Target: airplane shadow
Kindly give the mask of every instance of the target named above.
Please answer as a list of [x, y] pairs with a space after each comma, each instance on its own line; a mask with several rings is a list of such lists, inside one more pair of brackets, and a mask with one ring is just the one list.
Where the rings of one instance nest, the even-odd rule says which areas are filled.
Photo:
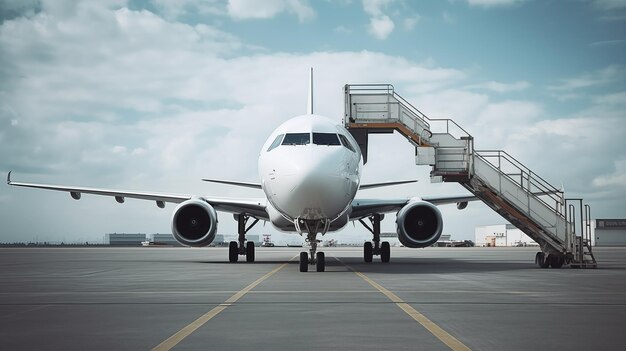
[[[386, 263], [381, 262], [375, 258], [372, 263], [365, 263], [362, 258], [350, 257], [346, 258], [338, 257], [341, 261], [337, 261], [333, 256], [327, 256], [326, 261], [326, 273], [333, 273], [350, 272], [350, 270], [346, 265], [358, 272], [367, 273], [402, 274], [432, 274], [455, 273], [479, 273], [509, 271], [519, 271], [533, 269], [539, 269], [530, 258], [528, 263], [495, 261], [485, 261], [467, 260], [460, 258], [392, 258], [390, 262]], [[289, 261], [273, 260], [260, 260], [253, 263], [241, 262], [231, 263], [226, 260], [214, 261], [207, 261], [195, 261], [199, 263], [221, 265], [274, 265], [287, 263], [290, 266], [298, 266], [299, 262], [296, 260]], [[315, 267], [311, 266], [309, 271], [315, 271]]]

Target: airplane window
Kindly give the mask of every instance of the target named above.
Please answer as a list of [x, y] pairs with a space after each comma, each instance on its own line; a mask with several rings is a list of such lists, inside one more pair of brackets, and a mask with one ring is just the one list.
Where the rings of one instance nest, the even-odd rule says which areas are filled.
[[282, 145], [305, 145], [310, 143], [310, 134], [308, 133], [287, 133], [282, 141]]
[[313, 133], [313, 143], [317, 145], [340, 145], [339, 139], [338, 139], [336, 134], [332, 133]]
[[345, 135], [339, 134], [339, 137], [343, 145], [347, 148], [353, 152], [356, 152], [354, 148], [347, 138], [347, 137], [343, 136]]
[[284, 135], [283, 134], [279, 134], [272, 143], [267, 150], [267, 152], [271, 151], [272, 150], [281, 144], [282, 139]]

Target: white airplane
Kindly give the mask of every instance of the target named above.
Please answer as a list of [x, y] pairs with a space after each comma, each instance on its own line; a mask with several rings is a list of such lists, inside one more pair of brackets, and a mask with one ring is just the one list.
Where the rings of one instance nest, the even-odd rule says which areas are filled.
[[6, 178], [9, 185], [69, 192], [72, 198], [79, 200], [83, 193], [116, 197], [117, 203], [123, 203], [127, 197], [155, 201], [158, 207], [164, 208], [165, 203], [176, 203], [171, 220], [171, 227], [174, 237], [183, 245], [197, 247], [207, 246], [214, 240], [218, 223], [217, 211], [232, 213], [238, 224], [238, 241], [231, 241], [229, 247], [229, 262], [237, 262], [239, 255], [246, 255], [246, 262], [255, 262], [255, 247], [253, 242], [246, 242], [245, 235], [259, 221], [270, 221], [278, 230], [305, 235], [309, 246], [309, 252], [300, 252], [300, 272], [307, 272], [309, 265], [315, 265], [318, 272], [325, 271], [325, 253], [317, 251], [317, 235], [339, 230], [349, 222], [358, 220], [373, 234], [373, 240], [364, 244], [364, 262], [372, 262], [373, 255], [379, 255], [382, 262], [390, 262], [390, 246], [388, 242], [380, 242], [380, 223], [386, 213], [397, 212], [396, 222], [399, 241], [406, 247], [417, 248], [430, 246], [440, 238], [443, 227], [442, 215], [436, 205], [455, 203], [460, 210], [476, 197], [470, 195], [448, 196], [430, 196], [395, 199], [366, 199], [354, 198], [359, 190], [407, 183], [416, 181], [399, 181], [364, 185], [360, 184], [362, 160], [359, 146], [348, 130], [334, 121], [313, 113], [313, 74], [311, 69], [307, 114], [295, 117], [280, 125], [269, 137], [260, 152], [258, 167], [261, 184], [209, 179], [202, 180], [217, 183], [261, 189], [265, 192], [265, 198], [255, 199], [216, 198], [203, 196], [170, 194], [16, 182], [11, 180], [11, 171]]

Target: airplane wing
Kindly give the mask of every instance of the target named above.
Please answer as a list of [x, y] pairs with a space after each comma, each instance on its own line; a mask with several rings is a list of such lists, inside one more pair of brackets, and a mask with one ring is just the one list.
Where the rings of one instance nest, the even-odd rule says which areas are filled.
[[[203, 178], [202, 180], [208, 182], [224, 184], [235, 186], [252, 188], [259, 189], [263, 189], [260, 183], [241, 182], [235, 181], [212, 179]], [[419, 180], [404, 180], [402, 181], [395, 181], [378, 183], [368, 184], [362, 184], [359, 186], [359, 190], [369, 189], [397, 185], [417, 182]]]
[[396, 185], [403, 184], [418, 182], [418, 180], [405, 180], [401, 181], [395, 181], [379, 183], [367, 184], [362, 184], [359, 186], [359, 190], [360, 190], [383, 187]]
[[440, 205], [456, 203], [466, 203], [469, 201], [474, 201], [479, 199], [475, 196], [471, 195], [449, 195], [445, 196], [427, 196], [410, 198], [396, 199], [355, 199], [352, 203], [352, 211], [350, 217], [351, 220], [359, 219], [376, 213], [380, 214], [394, 212], [398, 211], [407, 204], [412, 201], [426, 201], [436, 205]]
[[[114, 197], [118, 203], [123, 203], [126, 198], [131, 198], [155, 201], [158, 207], [163, 208], [166, 203], [180, 203], [196, 196], [190, 195], [161, 193], [137, 191], [130, 191], [83, 187], [56, 185], [19, 182], [15, 182], [11, 180], [11, 172], [9, 172], [7, 178], [7, 185], [59, 191], [67, 192], [76, 200], [80, 199], [82, 194], [90, 194]], [[268, 220], [269, 217], [266, 211], [266, 199], [247, 199], [225, 198], [215, 198], [201, 197], [218, 210], [224, 212], [235, 213], [239, 214], [244, 213], [259, 219]]]
[[261, 184], [257, 183], [241, 182], [229, 181], [227, 180], [209, 179], [204, 178], [203, 181], [217, 183], [230, 185], [244, 187], [259, 189], [263, 189], [262, 188]]

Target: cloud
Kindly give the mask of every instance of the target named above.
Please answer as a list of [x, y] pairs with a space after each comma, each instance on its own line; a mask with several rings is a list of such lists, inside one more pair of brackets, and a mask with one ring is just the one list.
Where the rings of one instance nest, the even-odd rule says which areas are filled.
[[412, 30], [421, 19], [421, 16], [417, 15], [413, 15], [415, 16], [405, 18], [403, 21], [403, 26], [405, 30]]
[[626, 0], [593, 0], [593, 5], [603, 10], [613, 10], [622, 9], [626, 8]]
[[174, 20], [188, 14], [211, 15], [226, 15], [227, 13], [224, 4], [218, 0], [151, 0], [160, 14], [167, 19]]
[[596, 187], [615, 187], [626, 188], [626, 159], [615, 160], [615, 170], [612, 174], [602, 175], [594, 178], [592, 184]]
[[376, 38], [380, 40], [385, 40], [393, 31], [395, 26], [393, 22], [388, 16], [384, 15], [382, 16], [374, 17], [370, 18], [369, 33], [373, 35]]
[[377, 39], [384, 40], [393, 32], [395, 25], [393, 21], [384, 11], [391, 4], [396, 0], [363, 0], [362, 3], [365, 13], [370, 16], [369, 21], [368, 32]]
[[565, 79], [558, 84], [550, 86], [549, 89], [558, 92], [570, 92], [593, 87], [606, 85], [613, 82], [622, 80], [626, 75], [626, 69], [620, 65], [611, 65], [598, 71], [582, 74], [576, 77]]
[[470, 6], [489, 7], [500, 7], [516, 5], [525, 1], [527, 0], [467, 0], [467, 2]]
[[528, 81], [520, 81], [508, 84], [507, 83], [503, 83], [492, 81], [484, 83], [470, 86], [467, 88], [474, 89], [482, 89], [494, 92], [501, 93], [516, 92], [523, 91], [529, 88], [531, 85]]
[[310, 20], [315, 17], [315, 12], [306, 0], [269, 0], [265, 1], [249, 0], [229, 0], [227, 7], [228, 14], [234, 19], [240, 20], [251, 19], [269, 19], [283, 12], [291, 13], [296, 15], [300, 22]]

